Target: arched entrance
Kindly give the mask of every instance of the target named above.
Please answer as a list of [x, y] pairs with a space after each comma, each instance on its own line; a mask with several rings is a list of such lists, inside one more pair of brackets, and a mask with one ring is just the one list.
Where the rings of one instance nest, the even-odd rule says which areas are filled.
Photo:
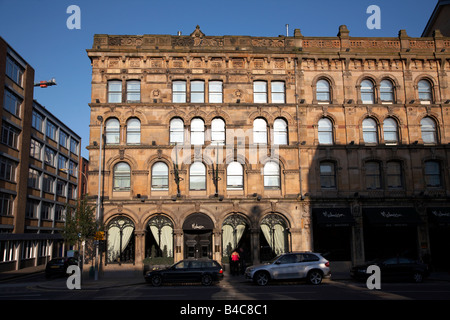
[[163, 264], [169, 264], [173, 262], [174, 253], [173, 236], [173, 224], [171, 220], [167, 217], [161, 214], [158, 214], [150, 219], [147, 225], [146, 231], [145, 246], [145, 258], [150, 259], [155, 261], [159, 260]]
[[260, 261], [267, 261], [282, 253], [289, 252], [289, 230], [288, 225], [285, 219], [279, 214], [271, 213], [266, 216], [261, 220], [260, 227]]
[[247, 262], [251, 262], [251, 241], [250, 237], [249, 226], [246, 219], [242, 216], [238, 214], [232, 214], [225, 219], [222, 226], [222, 261], [229, 261], [232, 251], [236, 249], [239, 250], [239, 254], [242, 255], [241, 259], [243, 259]]
[[193, 258], [212, 258], [212, 233], [214, 225], [212, 221], [209, 217], [204, 214], [200, 213], [194, 213], [187, 217], [183, 225], [184, 241], [184, 259]]
[[108, 225], [107, 230], [107, 263], [134, 263], [135, 257], [135, 238], [134, 233], [135, 227], [133, 222], [128, 218], [123, 216], [119, 216], [111, 220]]

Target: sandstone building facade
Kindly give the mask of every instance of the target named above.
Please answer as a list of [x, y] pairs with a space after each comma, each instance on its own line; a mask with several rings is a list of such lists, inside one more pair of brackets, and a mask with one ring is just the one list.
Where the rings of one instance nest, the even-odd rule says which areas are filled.
[[450, 39], [436, 31], [432, 37], [412, 38], [402, 29], [396, 38], [352, 38], [345, 26], [340, 26], [337, 37], [306, 37], [297, 29], [291, 37], [207, 36], [198, 27], [189, 35], [153, 35], [131, 36], [98, 34], [87, 53], [92, 63], [92, 90], [89, 151], [89, 174], [88, 193], [95, 199], [101, 189], [101, 217], [105, 223], [106, 237], [105, 262], [142, 265], [144, 259], [171, 258], [175, 261], [191, 257], [209, 257], [225, 262], [232, 249], [242, 248], [245, 259], [250, 263], [265, 260], [278, 253], [299, 250], [312, 250], [328, 254], [330, 260], [357, 263], [385, 254], [402, 254], [418, 258], [428, 256], [440, 263], [446, 259], [442, 253], [449, 250], [449, 195], [450, 92], [448, 82]]

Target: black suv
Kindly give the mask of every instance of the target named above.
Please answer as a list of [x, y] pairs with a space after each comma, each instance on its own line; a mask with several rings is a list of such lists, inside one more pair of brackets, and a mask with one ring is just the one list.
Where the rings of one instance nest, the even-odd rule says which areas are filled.
[[205, 260], [187, 259], [179, 262], [166, 269], [149, 271], [145, 275], [145, 279], [147, 283], [150, 283], [154, 286], [159, 286], [163, 283], [186, 283], [199, 282], [203, 285], [208, 286], [215, 282], [223, 279], [223, 268], [216, 260]]

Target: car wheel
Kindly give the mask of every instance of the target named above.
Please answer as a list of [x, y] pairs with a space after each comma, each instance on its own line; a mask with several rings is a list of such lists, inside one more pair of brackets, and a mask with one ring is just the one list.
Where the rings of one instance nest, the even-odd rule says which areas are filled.
[[160, 286], [162, 283], [162, 277], [159, 275], [153, 275], [151, 278], [151, 284], [156, 287]]
[[260, 286], [264, 286], [268, 283], [270, 278], [268, 273], [263, 271], [259, 271], [254, 275], [254, 279], [253, 277], [255, 283]]
[[413, 280], [415, 283], [419, 283], [423, 282], [423, 274], [420, 272], [419, 271], [415, 271], [413, 274]]
[[322, 273], [320, 271], [316, 270], [313, 270], [308, 273], [308, 277], [307, 277], [310, 284], [316, 285], [321, 284], [323, 277]]
[[211, 275], [207, 274], [205, 274], [204, 276], [203, 274], [201, 281], [202, 285], [206, 286], [210, 286], [212, 283], [213, 282], [212, 279]]

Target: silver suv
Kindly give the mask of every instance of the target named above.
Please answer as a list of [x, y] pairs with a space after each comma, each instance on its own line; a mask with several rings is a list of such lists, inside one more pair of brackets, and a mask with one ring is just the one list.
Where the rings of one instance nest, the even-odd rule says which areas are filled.
[[312, 284], [317, 285], [321, 283], [324, 277], [331, 277], [329, 261], [322, 257], [320, 254], [311, 252], [299, 252], [297, 253], [285, 253], [276, 257], [267, 263], [261, 265], [251, 266], [246, 269], [245, 274], [246, 278], [252, 280], [257, 284], [263, 286], [267, 284], [270, 280], [293, 279], [301, 279], [305, 278]]

